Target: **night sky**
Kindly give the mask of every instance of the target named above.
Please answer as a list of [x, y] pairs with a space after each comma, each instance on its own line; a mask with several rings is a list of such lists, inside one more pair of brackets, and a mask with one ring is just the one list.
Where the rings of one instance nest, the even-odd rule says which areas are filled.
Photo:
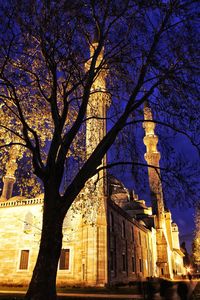
[[[183, 204], [181, 208], [180, 205], [175, 205], [171, 204], [170, 207], [173, 217], [174, 221], [178, 224], [179, 228], [180, 238], [181, 242], [185, 241], [187, 246], [187, 250], [191, 251], [191, 245], [193, 237], [193, 235], [195, 227], [194, 220], [195, 211], [190, 201], [190, 199], [189, 198], [187, 203], [187, 199]], [[196, 150], [185, 137], [179, 136], [178, 136], [177, 140], [176, 147], [179, 152], [184, 154], [187, 160], [198, 164], [199, 166], [199, 156]], [[200, 184], [200, 177], [198, 176], [197, 180], [199, 181], [199, 186]]]
[[[180, 190], [180, 198], [179, 195], [179, 190], [173, 193], [173, 187], [170, 186], [170, 182], [174, 181], [172, 176], [167, 184], [167, 186], [163, 184], [164, 199], [165, 199], [167, 208], [169, 208], [172, 214], [172, 220], [178, 225], [179, 229], [180, 243], [185, 242], [188, 252], [191, 252], [192, 248], [193, 233], [195, 228], [194, 221], [194, 205], [198, 200], [198, 195], [190, 195], [183, 190]], [[122, 181], [127, 188], [132, 189], [138, 194], [140, 200], [145, 200], [147, 205], [151, 206], [148, 178], [147, 167], [137, 167], [135, 170], [136, 174], [139, 169], [139, 179], [134, 173], [129, 166], [124, 168], [121, 168], [109, 170], [112, 174]], [[174, 151], [177, 157], [178, 158], [183, 156], [185, 160], [181, 166], [183, 174], [187, 176], [192, 176], [188, 170], [184, 171], [184, 165], [188, 162], [197, 167], [196, 177], [195, 180], [200, 183], [199, 168], [199, 155], [196, 148], [192, 145], [188, 139], [180, 134], [178, 134], [173, 137], [172, 143]], [[168, 136], [168, 132], [165, 132], [165, 128], [159, 131], [159, 125], [156, 125], [156, 133], [159, 139], [158, 149], [161, 154], [160, 166], [164, 168], [171, 156], [169, 152], [166, 158], [164, 153], [162, 151], [162, 143], [166, 142]], [[146, 163], [144, 160], [145, 147], [143, 143], [144, 132], [140, 123], [138, 130], [129, 133], [132, 136], [137, 133], [136, 142], [140, 149], [140, 153], [139, 162]], [[113, 160], [114, 145], [109, 154], [108, 152], [108, 161]], [[128, 157], [126, 150], [128, 149], [121, 149], [121, 153], [122, 159]], [[164, 172], [161, 177], [165, 178]], [[199, 188], [200, 184], [196, 187]]]

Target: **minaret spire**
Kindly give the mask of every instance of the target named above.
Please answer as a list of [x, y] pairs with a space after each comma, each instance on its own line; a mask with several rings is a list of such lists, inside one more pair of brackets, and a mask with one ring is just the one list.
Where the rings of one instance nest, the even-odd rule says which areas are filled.
[[[160, 276], [173, 277], [172, 270], [172, 262], [169, 249], [169, 241], [167, 231], [166, 221], [165, 217], [166, 213], [164, 207], [162, 188], [160, 172], [159, 165], [160, 158], [160, 154], [157, 148], [158, 137], [155, 133], [155, 129], [156, 125], [153, 121], [152, 111], [148, 102], [144, 103], [144, 120], [143, 127], [145, 131], [144, 142], [146, 146], [146, 152], [144, 156], [148, 166], [149, 183], [151, 192], [152, 210], [155, 217], [156, 240], [157, 248], [157, 259], [158, 275]], [[171, 224], [169, 219], [169, 224]]]
[[15, 172], [17, 168], [17, 161], [16, 163], [17, 157], [17, 152], [15, 147], [13, 145], [10, 150], [9, 157], [9, 159], [6, 165], [6, 173], [4, 177], [3, 178], [3, 184], [4, 182], [2, 194], [0, 200], [1, 201], [5, 201], [12, 197], [13, 187], [16, 180], [15, 176]]
[[144, 156], [146, 161], [149, 166], [148, 168], [149, 182], [151, 193], [152, 206], [153, 212], [157, 217], [157, 221], [156, 228], [164, 228], [164, 206], [162, 188], [161, 182], [159, 165], [160, 157], [160, 153], [157, 149], [158, 137], [155, 133], [155, 123], [153, 122], [153, 118], [151, 109], [149, 103], [146, 101], [144, 104], [144, 120], [143, 127], [145, 131], [145, 135], [143, 140], [146, 147], [146, 152]]
[[[107, 282], [107, 272], [104, 271], [108, 269], [107, 244], [107, 211], [106, 207], [107, 203], [106, 192], [106, 170], [101, 170], [98, 175], [93, 176], [87, 181], [83, 190], [82, 205], [83, 213], [82, 238], [83, 236], [82, 244], [83, 266], [82, 270], [83, 274], [83, 278], [87, 278], [87, 283], [94, 280], [94, 273], [97, 279], [94, 284], [102, 286]], [[96, 75], [91, 88], [89, 100], [87, 105], [86, 118], [86, 157], [89, 158], [106, 134], [106, 113], [109, 99], [106, 92], [106, 78], [107, 72], [102, 67], [104, 59], [104, 49], [102, 49], [98, 56], [95, 67], [96, 67], [96, 71], [100, 65], [100, 67]], [[95, 52], [99, 44], [99, 36], [95, 34], [93, 41], [90, 47], [90, 58], [86, 64], [86, 71], [88, 71]], [[101, 162], [101, 166], [105, 166], [106, 161], [106, 157], [105, 155]]]
[[[86, 151], [88, 158], [106, 134], [106, 112], [109, 105], [110, 100], [108, 95], [106, 92], [106, 81], [107, 71], [102, 68], [97, 75], [94, 81], [91, 89], [91, 93], [87, 107], [87, 112], [86, 135]], [[92, 58], [96, 49], [98, 45], [99, 39], [99, 31], [96, 27], [92, 44], [90, 47], [90, 56], [92, 60]], [[97, 59], [96, 68], [102, 63], [104, 54], [104, 49], [102, 49]], [[90, 66], [91, 59], [86, 65], [87, 70]]]

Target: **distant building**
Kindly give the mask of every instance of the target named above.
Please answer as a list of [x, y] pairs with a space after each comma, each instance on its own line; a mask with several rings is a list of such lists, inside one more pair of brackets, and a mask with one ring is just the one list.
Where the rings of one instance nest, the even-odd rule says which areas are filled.
[[[98, 181], [95, 176], [89, 180], [68, 212], [63, 225], [63, 241], [61, 255], [59, 260], [57, 281], [58, 285], [99, 286], [127, 283], [139, 279], [144, 279], [149, 276], [172, 278], [185, 273], [183, 262], [184, 253], [180, 250], [178, 226], [172, 222], [170, 211], [165, 209], [163, 201], [162, 187], [160, 179], [159, 162], [160, 154], [157, 150], [158, 137], [154, 133], [155, 126], [149, 106], [146, 102], [144, 110], [144, 126], [145, 134], [144, 141], [147, 150], [145, 156], [147, 163], [153, 167], [148, 167], [152, 207], [147, 207], [144, 200], [138, 200], [138, 196], [129, 192], [119, 180], [102, 170]], [[15, 180], [16, 159], [12, 151], [7, 167], [7, 172], [3, 179], [4, 185], [0, 203], [0, 284], [27, 284], [30, 280], [37, 256], [41, 232], [43, 201], [43, 195], [30, 200], [20, 196], [12, 197], [12, 191]], [[88, 120], [86, 126], [86, 149], [88, 157], [106, 133], [106, 123], [105, 119], [107, 107], [110, 99], [105, 96], [105, 75], [102, 71], [97, 78], [93, 85], [94, 92], [90, 99], [87, 112]], [[91, 47], [91, 55], [96, 45], [95, 41]], [[106, 165], [106, 159], [104, 159], [102, 165]], [[101, 118], [89, 118], [93, 116]]]

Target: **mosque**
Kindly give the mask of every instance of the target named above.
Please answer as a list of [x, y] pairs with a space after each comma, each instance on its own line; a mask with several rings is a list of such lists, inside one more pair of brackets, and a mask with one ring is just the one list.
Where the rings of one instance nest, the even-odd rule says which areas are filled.
[[[144, 280], [148, 277], [160, 277], [172, 279], [186, 273], [183, 263], [184, 255], [180, 248], [178, 227], [172, 220], [171, 214], [164, 204], [159, 168], [160, 154], [157, 149], [158, 138], [155, 132], [155, 125], [149, 104], [145, 102], [144, 111], [144, 143], [146, 147], [145, 159], [148, 165], [149, 184], [151, 192], [151, 207], [147, 206], [144, 200], [140, 200], [136, 194], [132, 193], [116, 178], [108, 174], [105, 168], [101, 169], [98, 179], [94, 176], [87, 183], [66, 215], [63, 226], [63, 240], [60, 258], [58, 266], [57, 285], [62, 286], [101, 286], [121, 284], [127, 284], [136, 280]], [[15, 151], [11, 151], [9, 160], [6, 167], [6, 173], [3, 179], [3, 189], [0, 201], [0, 284], [9, 285], [25, 285], [29, 283], [38, 253], [42, 225], [43, 195], [30, 199], [25, 197], [12, 195], [13, 187], [16, 179], [15, 174], [17, 167]], [[106, 86], [106, 72], [102, 71], [95, 80], [87, 111], [86, 136], [86, 156], [90, 154], [106, 133], [106, 113], [110, 100], [105, 94]], [[90, 49], [92, 55], [97, 44], [95, 40]], [[96, 64], [100, 64], [102, 57], [103, 51]], [[102, 166], [106, 166], [106, 156], [102, 162]]]

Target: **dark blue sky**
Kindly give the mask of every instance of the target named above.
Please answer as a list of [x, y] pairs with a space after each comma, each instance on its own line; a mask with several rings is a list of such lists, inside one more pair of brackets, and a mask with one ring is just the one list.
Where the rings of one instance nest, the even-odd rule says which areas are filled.
[[[164, 129], [159, 130], [160, 125], [156, 125], [156, 133], [159, 138], [159, 144], [158, 148], [161, 153], [161, 157], [160, 166], [164, 168], [168, 164], [170, 159], [174, 160], [170, 166], [176, 168], [176, 158], [181, 160], [182, 163], [177, 173], [179, 172], [186, 177], [186, 181], [193, 182], [193, 179], [199, 183], [196, 188], [200, 188], [199, 165], [199, 155], [195, 147], [191, 143], [188, 138], [181, 134], [171, 135], [171, 132]], [[186, 241], [187, 250], [191, 252], [191, 247], [194, 229], [194, 203], [198, 200], [198, 195], [190, 195], [184, 182], [183, 182], [177, 187], [175, 192], [172, 190], [174, 189], [173, 184], [174, 180], [172, 176], [168, 174], [167, 181], [167, 187], [164, 183], [164, 195], [167, 207], [171, 210], [172, 216], [172, 220], [179, 226], [180, 242]], [[137, 181], [131, 170], [131, 167], [127, 166], [123, 168], [113, 169], [110, 172], [123, 182], [125, 186], [130, 189], [134, 189], [135, 193], [139, 195], [139, 199], [144, 199], [148, 205], [151, 205], [148, 183], [148, 179], [147, 168], [143, 167], [136, 167], [136, 171], [140, 173], [138, 181]], [[130, 131], [130, 135], [137, 134], [136, 144], [139, 144], [140, 152], [139, 162], [145, 163], [144, 158], [145, 148], [143, 141], [144, 132], [142, 128], [142, 124], [140, 124], [137, 130]], [[173, 150], [173, 154], [165, 152], [170, 150], [168, 149], [164, 149], [161, 144], [167, 141], [171, 143]], [[130, 161], [129, 155], [123, 147], [119, 151], [122, 159], [124, 158]], [[196, 178], [190, 178], [193, 174], [191, 168], [187, 166], [196, 166], [196, 170], [194, 171]], [[108, 154], [108, 160], [113, 160], [113, 155]], [[127, 147], [134, 147], [130, 142]], [[164, 182], [165, 180], [165, 174], [163, 173]], [[164, 157], [166, 153], [167, 157]], [[176, 174], [176, 169], [174, 170]]]

